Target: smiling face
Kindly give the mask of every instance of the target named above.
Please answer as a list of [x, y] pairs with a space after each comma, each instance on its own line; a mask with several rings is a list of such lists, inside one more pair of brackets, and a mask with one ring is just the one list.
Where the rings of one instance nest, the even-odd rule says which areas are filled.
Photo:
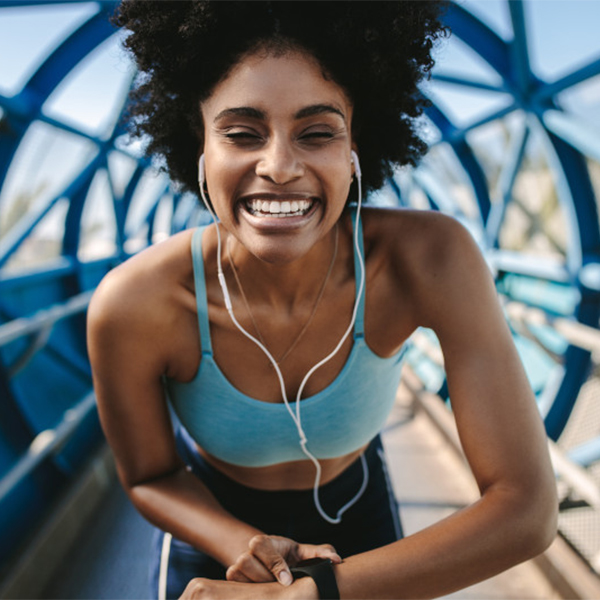
[[310, 56], [296, 51], [279, 56], [263, 53], [252, 54], [241, 60], [201, 106], [204, 128], [204, 151], [207, 187], [212, 204], [224, 227], [258, 258], [273, 263], [286, 262], [301, 257], [326, 236], [339, 218], [347, 200], [353, 169], [351, 162], [352, 139], [351, 132], [352, 105], [341, 87], [324, 76], [320, 65]]

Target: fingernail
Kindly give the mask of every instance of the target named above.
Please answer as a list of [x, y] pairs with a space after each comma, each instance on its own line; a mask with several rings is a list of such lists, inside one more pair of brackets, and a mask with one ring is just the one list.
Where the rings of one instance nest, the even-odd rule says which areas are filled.
[[288, 571], [281, 571], [279, 575], [279, 582], [285, 586], [290, 586], [293, 580], [293, 579], [291, 575]]

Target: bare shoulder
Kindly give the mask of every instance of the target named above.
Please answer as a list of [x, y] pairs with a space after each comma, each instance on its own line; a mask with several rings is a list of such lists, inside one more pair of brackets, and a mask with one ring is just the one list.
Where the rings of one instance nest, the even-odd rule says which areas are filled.
[[471, 235], [464, 226], [452, 217], [435, 211], [426, 211], [406, 209], [382, 208], [366, 208], [364, 214], [365, 242], [382, 246], [386, 253], [400, 263], [419, 266], [433, 266], [444, 264], [444, 259], [448, 257], [448, 252], [469, 253], [480, 254]]
[[134, 334], [135, 339], [156, 348], [162, 332], [170, 330], [181, 311], [176, 308], [186, 309], [193, 297], [190, 247], [192, 231], [185, 231], [146, 249], [123, 263], [107, 274], [94, 293], [88, 312], [88, 331], [91, 343], [96, 343], [106, 348], [108, 344], [126, 344], [130, 334]]
[[476, 242], [468, 230], [456, 219], [438, 212], [401, 209], [370, 209], [365, 211], [364, 225], [365, 233], [365, 244], [371, 246], [374, 254], [386, 255], [391, 275], [409, 296], [413, 305], [419, 308], [419, 325], [431, 325], [427, 322], [436, 319], [436, 313], [440, 308], [439, 298], [444, 297], [446, 309], [457, 303], [461, 303], [466, 292], [478, 297], [484, 289], [489, 293], [493, 287], [493, 280]]

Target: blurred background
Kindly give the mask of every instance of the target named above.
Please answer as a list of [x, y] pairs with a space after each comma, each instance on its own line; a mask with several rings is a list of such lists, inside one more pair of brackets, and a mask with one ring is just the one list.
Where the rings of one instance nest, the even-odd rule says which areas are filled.
[[[0, 565], [0, 581], [10, 579], [37, 543], [66, 503], [84, 484], [109, 487], [114, 480], [97, 418], [85, 343], [85, 311], [93, 290], [107, 271], [142, 248], [207, 219], [194, 197], [180, 193], [143, 153], [143, 141], [129, 142], [120, 117], [136, 72], [120, 46], [123, 36], [107, 22], [115, 3], [5, 0], [0, 1]], [[545, 422], [551, 446], [561, 501], [560, 532], [591, 574], [600, 574], [600, 228], [598, 209], [600, 187], [600, 0], [460, 0], [450, 3], [445, 19], [454, 34], [436, 47], [437, 65], [421, 92], [432, 101], [422, 120], [422, 134], [432, 148], [418, 168], [400, 168], [381, 190], [368, 199], [374, 204], [444, 211], [461, 221], [472, 233], [486, 257]], [[409, 362], [423, 389], [447, 401], [443, 362], [434, 333], [420, 329], [411, 340]], [[103, 495], [94, 491], [85, 518], [94, 515]]]

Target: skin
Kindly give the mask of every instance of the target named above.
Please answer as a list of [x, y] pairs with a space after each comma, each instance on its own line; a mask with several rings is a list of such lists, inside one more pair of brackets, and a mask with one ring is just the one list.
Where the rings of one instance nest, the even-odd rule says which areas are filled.
[[[471, 236], [453, 219], [429, 212], [365, 209], [363, 215], [366, 267], [365, 339], [372, 350], [381, 357], [392, 356], [419, 325], [436, 330], [444, 353], [453, 409], [466, 455], [482, 493], [478, 502], [429, 528], [393, 544], [341, 561], [332, 547], [304, 545], [255, 530], [226, 512], [197, 478], [190, 474], [177, 456], [161, 382], [162, 375], [190, 382], [201, 360], [190, 248], [192, 232], [186, 231], [144, 251], [110, 273], [98, 288], [89, 309], [89, 346], [101, 420], [116, 459], [119, 476], [133, 503], [151, 522], [209, 554], [228, 567], [227, 581], [193, 579], [184, 593], [184, 598], [318, 598], [315, 584], [309, 577], [284, 586], [288, 565], [313, 556], [331, 556], [342, 598], [436, 597], [473, 584], [543, 551], [555, 536], [557, 505], [555, 484], [540, 418], [497, 299], [491, 276]], [[222, 260], [237, 318], [248, 331], [254, 331], [228, 264], [224, 244], [229, 245], [256, 320], [274, 357], [283, 354], [310, 314], [333, 251], [334, 227], [339, 229], [339, 254], [313, 322], [282, 369], [288, 395], [293, 398], [307, 369], [331, 351], [350, 322], [354, 298], [352, 229], [344, 209], [352, 175], [352, 104], [338, 84], [326, 78], [315, 60], [299, 51], [277, 56], [262, 52], [244, 57], [200, 107], [204, 123], [204, 152], [209, 197], [221, 221], [224, 242]], [[209, 313], [215, 359], [230, 382], [244, 393], [266, 402], [282, 402], [277, 381], [263, 353], [236, 330], [225, 310], [216, 272], [216, 231], [211, 225], [203, 239]], [[311, 489], [315, 470], [308, 460], [257, 468], [241, 467], [220, 461], [200, 449], [206, 459], [236, 481], [261, 489]], [[296, 193], [314, 200], [312, 211], [296, 220], [254, 219], [245, 207], [247, 197], [283, 198]], [[338, 354], [311, 377], [303, 395], [310, 396], [329, 386], [342, 368], [352, 347], [348, 339]], [[350, 455], [323, 461], [323, 484], [337, 476], [361, 453], [360, 449]]]

